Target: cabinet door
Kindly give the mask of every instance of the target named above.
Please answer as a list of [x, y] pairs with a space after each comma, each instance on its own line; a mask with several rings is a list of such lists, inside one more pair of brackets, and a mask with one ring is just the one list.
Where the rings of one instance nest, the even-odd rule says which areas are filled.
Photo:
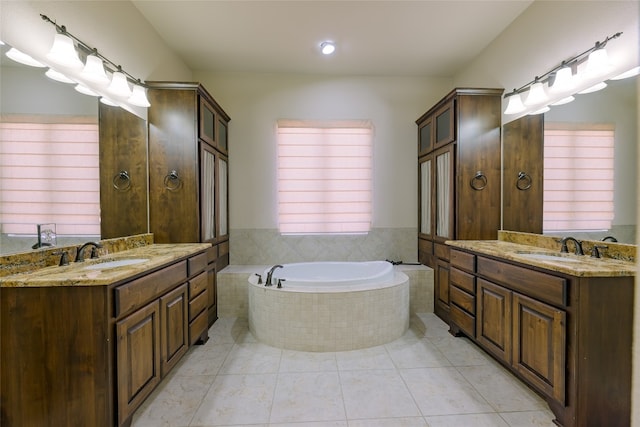
[[449, 304], [450, 299], [449, 288], [449, 264], [446, 260], [437, 259], [435, 265], [434, 280], [435, 314], [444, 320], [448, 322]]
[[476, 337], [483, 347], [507, 363], [511, 363], [512, 335], [511, 326], [512, 328], [512, 292], [502, 287], [482, 279], [478, 278], [477, 282]]
[[431, 239], [433, 235], [433, 190], [432, 186], [433, 180], [433, 156], [427, 156], [419, 159], [419, 174], [420, 178], [419, 183], [419, 237], [427, 239]]
[[161, 377], [160, 360], [160, 302], [156, 300], [116, 323], [117, 344], [116, 342], [117, 375], [118, 426], [123, 424], [152, 391], [160, 381]]
[[201, 204], [201, 215], [202, 219], [201, 228], [201, 240], [204, 242], [210, 242], [214, 241], [217, 235], [216, 218], [217, 220], [216, 209], [216, 152], [209, 145], [202, 143], [200, 151], [201, 157], [201, 187], [200, 185], [201, 196], [200, 200]]
[[426, 154], [433, 150], [433, 130], [434, 128], [432, 123], [433, 121], [431, 116], [418, 125], [418, 155], [421, 156]]
[[443, 241], [455, 238], [454, 233], [454, 169], [455, 145], [451, 144], [434, 152], [434, 164], [435, 168], [433, 176], [435, 183], [435, 202], [433, 207], [434, 211], [435, 224], [435, 236], [437, 241]]
[[434, 148], [438, 148], [454, 141], [455, 139], [455, 113], [454, 100], [452, 99], [444, 104], [437, 110], [433, 113], [433, 125], [434, 129], [433, 133], [434, 137]]
[[228, 239], [228, 162], [225, 156], [218, 156], [217, 167], [217, 190], [218, 197], [217, 201], [218, 231], [218, 240], [224, 240]]
[[222, 153], [227, 154], [228, 150], [228, 125], [226, 121], [220, 118], [218, 120], [218, 126], [217, 131], [218, 129], [217, 146]]
[[545, 394], [552, 397], [564, 405], [565, 398], [565, 381], [566, 315], [564, 311], [514, 292], [513, 297], [513, 367], [535, 387]]
[[208, 301], [208, 325], [211, 326], [217, 319], [217, 295], [216, 272], [215, 263], [213, 263], [210, 268], [207, 272], [207, 279]]
[[199, 138], [211, 145], [215, 145], [216, 133], [216, 115], [212, 106], [206, 99], [200, 96], [199, 110]]
[[503, 201], [503, 229], [508, 230], [541, 234], [543, 218], [543, 182], [544, 160], [543, 156], [544, 140], [544, 114], [528, 115], [504, 125], [503, 130], [503, 170], [504, 178]]
[[187, 285], [184, 284], [160, 298], [161, 322], [161, 373], [163, 377], [167, 374], [186, 352], [188, 348], [188, 326], [187, 314], [188, 304]]

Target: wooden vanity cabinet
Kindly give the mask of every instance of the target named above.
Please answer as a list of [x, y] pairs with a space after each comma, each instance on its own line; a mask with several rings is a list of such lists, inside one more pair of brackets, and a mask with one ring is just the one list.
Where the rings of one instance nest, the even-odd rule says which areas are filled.
[[420, 262], [436, 270], [434, 277], [434, 312], [448, 323], [450, 312], [450, 300], [448, 256], [448, 247], [443, 243], [447, 240], [464, 239], [495, 239], [500, 228], [501, 154], [501, 101], [502, 89], [481, 89], [457, 88], [444, 97], [417, 120], [418, 130], [418, 161], [419, 191], [418, 258]]
[[[491, 257], [479, 253], [451, 249], [452, 315], [452, 332], [466, 335], [544, 397], [555, 415], [557, 424], [566, 427], [601, 426], [605, 425], [628, 426], [630, 422], [632, 317], [633, 313], [633, 277], [577, 277]], [[470, 308], [459, 303], [458, 293], [475, 279], [475, 319]], [[473, 324], [463, 323], [455, 314], [459, 311], [465, 313], [467, 319], [474, 319]], [[470, 264], [459, 261], [475, 259], [475, 267], [469, 272]], [[472, 293], [468, 292], [465, 301], [470, 301]]]
[[2, 341], [0, 394], [2, 405], [0, 412], [0, 426], [78, 426], [109, 427], [130, 425], [134, 412], [184, 355], [192, 342], [207, 339], [207, 314], [206, 307], [195, 313], [199, 300], [208, 301], [208, 288], [206, 282], [208, 261], [207, 252], [203, 251], [126, 281], [110, 285], [27, 287], [0, 287], [0, 325]]
[[[150, 229], [156, 243], [210, 242], [214, 249], [206, 269], [208, 277], [207, 316], [209, 326], [217, 319], [217, 307], [215, 303], [215, 273], [229, 264], [228, 167], [228, 125], [230, 118], [205, 88], [200, 83], [148, 82], [147, 95], [151, 104], [148, 110], [149, 138], [149, 189]], [[203, 297], [196, 303], [202, 305]]]

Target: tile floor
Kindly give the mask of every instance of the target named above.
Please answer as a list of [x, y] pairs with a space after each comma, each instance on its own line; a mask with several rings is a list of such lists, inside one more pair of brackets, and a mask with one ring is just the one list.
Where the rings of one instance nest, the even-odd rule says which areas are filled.
[[236, 426], [285, 427], [504, 427], [553, 426], [553, 416], [542, 399], [465, 338], [454, 338], [447, 331], [447, 325], [431, 313], [414, 316], [409, 330], [403, 337], [389, 344], [361, 350], [343, 352], [313, 353], [277, 349], [257, 342], [250, 333], [246, 319], [220, 318], [209, 331], [210, 339], [205, 345], [192, 348], [180, 363], [136, 412], [131, 426], [138, 427]]

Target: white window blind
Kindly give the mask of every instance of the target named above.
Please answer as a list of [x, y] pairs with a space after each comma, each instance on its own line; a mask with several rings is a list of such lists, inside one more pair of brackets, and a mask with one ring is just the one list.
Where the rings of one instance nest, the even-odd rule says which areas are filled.
[[278, 164], [278, 209], [279, 231], [284, 234], [290, 233], [313, 234], [366, 233], [371, 229], [372, 193], [372, 149], [373, 127], [369, 121], [354, 121], [320, 122], [279, 120], [277, 124]]
[[546, 123], [544, 134], [544, 197], [543, 230], [548, 231], [587, 230], [610, 230], [614, 214], [614, 125], [595, 125], [583, 124], [575, 125], [559, 123]]
[[100, 235], [98, 124], [95, 118], [92, 123], [86, 123], [86, 119], [64, 119], [65, 123], [43, 123], [34, 118], [18, 121], [4, 118], [0, 125], [0, 223], [3, 233], [20, 234], [36, 234], [36, 224], [55, 223], [57, 235]]

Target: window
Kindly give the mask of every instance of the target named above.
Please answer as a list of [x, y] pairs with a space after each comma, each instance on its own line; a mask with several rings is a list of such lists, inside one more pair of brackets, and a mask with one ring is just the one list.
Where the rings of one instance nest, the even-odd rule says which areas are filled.
[[1, 232], [9, 234], [36, 234], [36, 224], [55, 223], [57, 235], [100, 235], [98, 125], [95, 118], [89, 123], [84, 119], [70, 118], [56, 119], [57, 123], [45, 123], [37, 117], [14, 119], [5, 117], [0, 124], [0, 214]]
[[614, 192], [614, 125], [601, 125], [553, 123], [546, 123], [544, 134], [544, 200], [543, 227], [544, 231], [593, 230], [610, 230], [614, 214], [613, 196]]
[[367, 121], [312, 122], [304, 121], [279, 120], [277, 124], [278, 166], [278, 213], [279, 229], [281, 233], [319, 234], [366, 233], [371, 229], [372, 193], [372, 145], [373, 131], [372, 124]]

